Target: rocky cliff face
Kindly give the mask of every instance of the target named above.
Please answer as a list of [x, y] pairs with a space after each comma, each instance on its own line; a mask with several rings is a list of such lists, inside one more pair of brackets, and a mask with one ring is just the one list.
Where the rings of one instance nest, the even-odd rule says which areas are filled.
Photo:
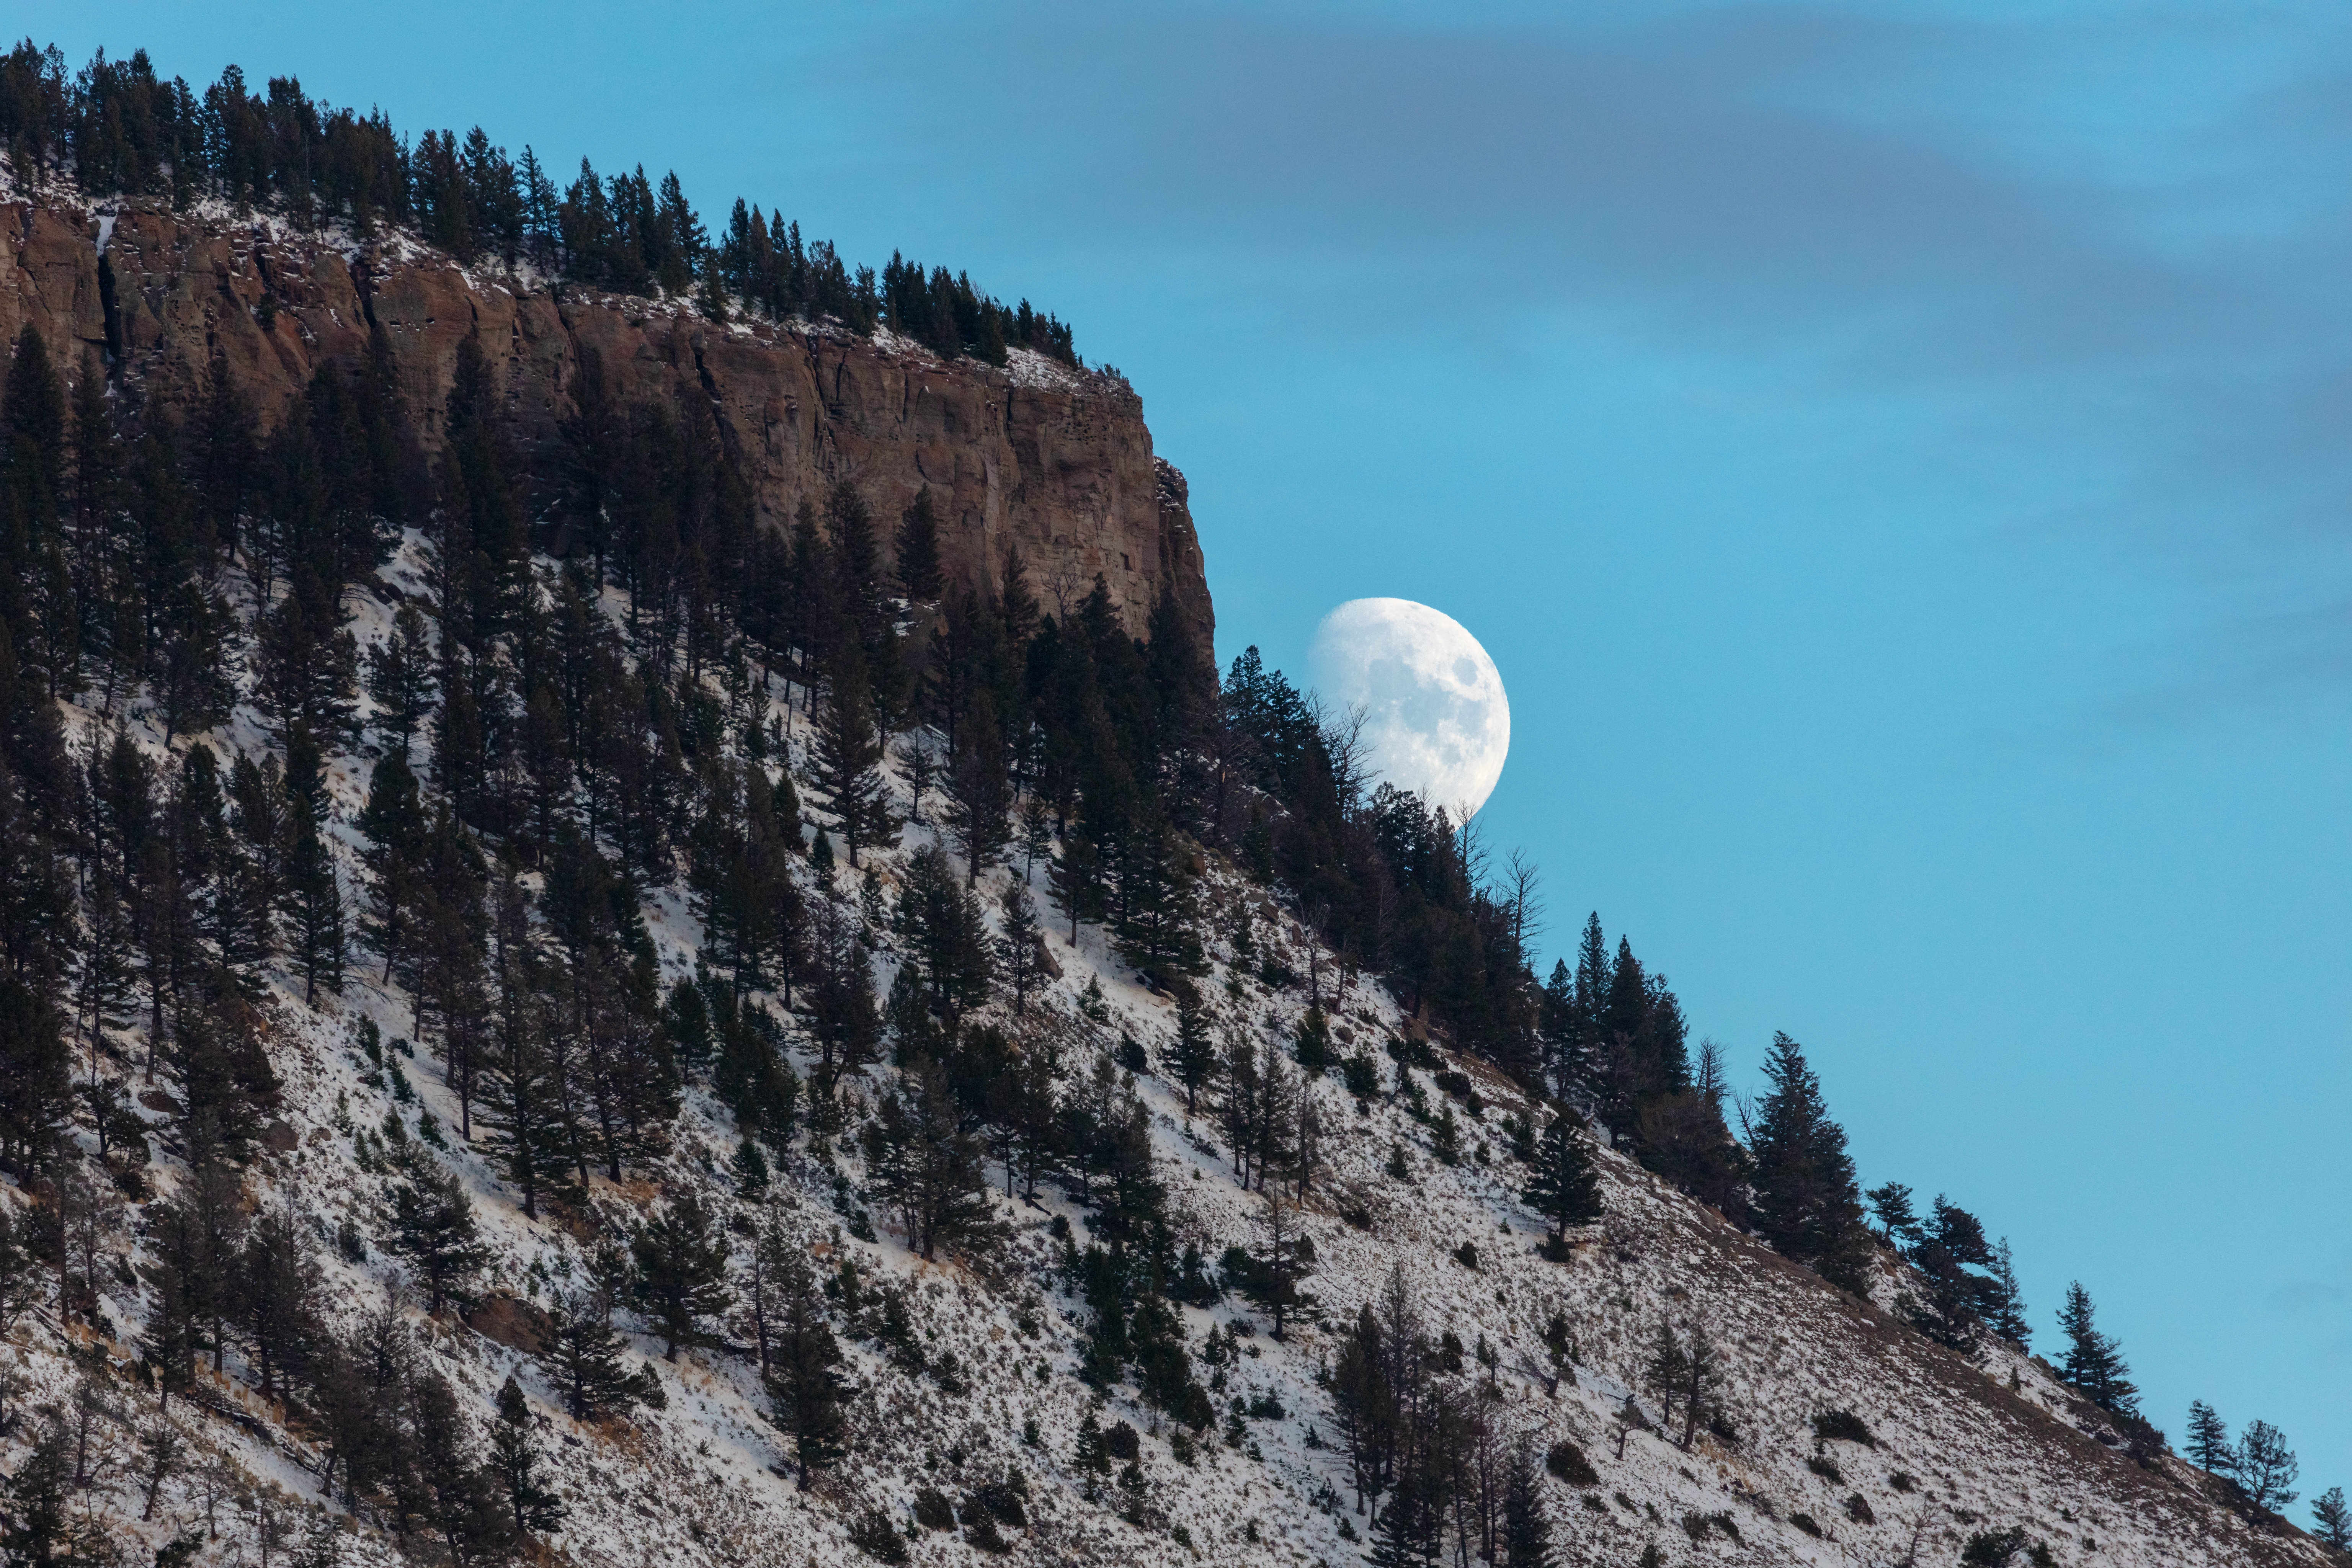
[[901, 340], [707, 321], [688, 306], [550, 287], [490, 266], [468, 270], [402, 240], [344, 248], [264, 224], [21, 202], [0, 205], [0, 331], [10, 343], [29, 321], [76, 374], [87, 353], [142, 395], [177, 401], [196, 394], [215, 354], [255, 399], [267, 426], [325, 362], [362, 354], [372, 323], [385, 328], [427, 451], [434, 447], [459, 342], [472, 334], [503, 371], [515, 426], [526, 443], [553, 441], [584, 349], [593, 349], [625, 400], [698, 384], [751, 477], [764, 521], [781, 527], [840, 476], [855, 479], [887, 525], [928, 484], [942, 521], [942, 551], [950, 572], [994, 584], [1006, 547], [1018, 545], [1040, 597], [1074, 605], [1100, 573], [1131, 628], [1141, 633], [1157, 595], [1167, 587], [1207, 647], [1214, 618], [1181, 474], [1155, 457], [1139, 398], [1124, 381], [1018, 352], [1003, 371], [970, 360], [949, 364]]

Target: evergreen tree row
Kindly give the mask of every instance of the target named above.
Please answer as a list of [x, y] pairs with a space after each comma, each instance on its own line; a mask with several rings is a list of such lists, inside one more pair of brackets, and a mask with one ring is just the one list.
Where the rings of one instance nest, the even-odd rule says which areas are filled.
[[66, 178], [89, 195], [158, 197], [183, 210], [207, 197], [278, 212], [305, 229], [340, 220], [364, 237], [385, 226], [409, 229], [464, 262], [494, 258], [510, 268], [522, 261], [595, 288], [636, 294], [700, 295], [708, 311], [723, 317], [725, 295], [772, 319], [831, 319], [864, 335], [885, 324], [950, 359], [971, 356], [1002, 365], [1009, 347], [1025, 347], [1077, 366], [1069, 326], [1023, 301], [1014, 309], [974, 289], [967, 275], [892, 260], [878, 279], [871, 268], [848, 268], [828, 241], [803, 242], [798, 226], [736, 201], [726, 233], [714, 244], [672, 172], [655, 183], [643, 169], [601, 176], [583, 158], [576, 178], [560, 185], [529, 146], [513, 159], [478, 126], [461, 139], [449, 131], [425, 131], [411, 142], [379, 108], [365, 115], [310, 100], [296, 78], [273, 78], [257, 92], [234, 65], [199, 93], [184, 78], [162, 79], [144, 50], [114, 61], [100, 51], [79, 72], [69, 72], [61, 52], [24, 40], [0, 60], [0, 151], [22, 190]]

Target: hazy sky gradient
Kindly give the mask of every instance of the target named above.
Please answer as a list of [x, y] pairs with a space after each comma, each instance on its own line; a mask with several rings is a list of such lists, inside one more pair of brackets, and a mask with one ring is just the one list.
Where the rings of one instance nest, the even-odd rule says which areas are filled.
[[2281, 1425], [2303, 1452], [2305, 1497], [2352, 1477], [2343, 1392], [2352, 1363], [2352, 1244], [2342, 1225], [2352, 1023], [2351, 321], [2344, 285], [2352, 132], [2352, 27], [2336, 6], [1673, 5], [1560, 8], [840, 5], [514, 8], [123, 5], [19, 20], [82, 58], [145, 42], [168, 72], [299, 72], [313, 92], [537, 148], [552, 167], [675, 166], [714, 224], [740, 191], [877, 263], [896, 246], [1073, 319], [1081, 351], [1133, 376], [1161, 451], [1190, 475], [1227, 658], [1250, 642], [1297, 670], [1318, 617], [1344, 598], [1396, 594], [1437, 605], [1485, 641], [1512, 693], [1515, 752], [1485, 820], [1546, 866], [1556, 947], [1592, 907], [1675, 981], [1693, 1020], [1751, 1068], [1776, 1027], [1807, 1044], [1868, 1178], [1945, 1190], [2013, 1240], [2043, 1349], [2066, 1280], [2083, 1279], [2176, 1438], [2190, 1397]]

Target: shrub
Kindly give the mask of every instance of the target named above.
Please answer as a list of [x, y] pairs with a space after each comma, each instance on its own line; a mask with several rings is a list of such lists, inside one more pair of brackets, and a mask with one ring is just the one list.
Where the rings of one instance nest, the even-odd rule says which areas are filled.
[[1855, 1522], [1867, 1525], [1876, 1523], [1874, 1511], [1864, 1497], [1857, 1492], [1848, 1498], [1843, 1506], [1848, 1518]]
[[1835, 1484], [1842, 1484], [1843, 1478], [1838, 1466], [1825, 1456], [1817, 1455], [1808, 1459], [1808, 1469]]
[[1795, 1512], [1790, 1515], [1790, 1522], [1808, 1535], [1819, 1538], [1823, 1533], [1820, 1525], [1806, 1512]]
[[1865, 1424], [1849, 1410], [1839, 1409], [1822, 1412], [1812, 1417], [1812, 1426], [1819, 1442], [1839, 1441], [1853, 1442], [1874, 1449], [1877, 1447], [1874, 1437]]
[[1546, 1465], [1549, 1473], [1571, 1487], [1589, 1488], [1598, 1485], [1598, 1475], [1579, 1446], [1571, 1441], [1563, 1439], [1552, 1445], [1546, 1456]]
[[953, 1530], [956, 1521], [952, 1509], [946, 1497], [936, 1489], [926, 1487], [918, 1490], [912, 1501], [917, 1522], [925, 1529], [932, 1531]]
[[896, 1568], [908, 1563], [909, 1556], [905, 1542], [887, 1514], [878, 1509], [869, 1509], [849, 1530], [851, 1543], [870, 1558]]
[[983, 1512], [967, 1527], [964, 1539], [971, 1544], [989, 1552], [1002, 1554], [1010, 1552], [1012, 1546], [1000, 1531], [994, 1520]]
[[1025, 1481], [1015, 1469], [1003, 1480], [987, 1483], [975, 1489], [963, 1512], [970, 1519], [975, 1507], [1003, 1524], [1016, 1528], [1026, 1528], [1024, 1505]]
[[1131, 1462], [1139, 1458], [1140, 1450], [1139, 1437], [1135, 1428], [1122, 1418], [1115, 1423], [1104, 1436], [1104, 1447], [1108, 1453], [1116, 1459]]
[[1684, 1515], [1682, 1526], [1694, 1544], [1703, 1543], [1711, 1530], [1720, 1531], [1724, 1537], [1738, 1542], [1741, 1538], [1736, 1521], [1727, 1511], [1704, 1515], [1693, 1513]]
[[1454, 1256], [1457, 1262], [1466, 1269], [1476, 1270], [1480, 1267], [1479, 1254], [1474, 1243], [1465, 1242], [1455, 1251]]
[[1908, 1472], [1897, 1471], [1889, 1476], [1889, 1484], [1892, 1489], [1899, 1493], [1910, 1493], [1916, 1485], [1916, 1479]]
[[[2013, 1526], [2004, 1530], [1979, 1531], [1970, 1537], [1961, 1554], [1960, 1563], [1969, 1568], [2005, 1568], [2014, 1556], [2028, 1551], [2028, 1540], [2022, 1528]], [[2045, 1550], [2036, 1547], [2041, 1561], [2047, 1561], [2049, 1555]]]

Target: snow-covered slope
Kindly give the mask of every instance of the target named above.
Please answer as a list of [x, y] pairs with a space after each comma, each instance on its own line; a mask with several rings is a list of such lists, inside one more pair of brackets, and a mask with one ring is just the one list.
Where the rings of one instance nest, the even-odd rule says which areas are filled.
[[[2325, 1561], [2302, 1536], [2266, 1536], [2202, 1495], [2200, 1475], [2168, 1457], [2139, 1463], [2036, 1362], [1998, 1346], [1973, 1365], [1781, 1258], [1613, 1152], [1600, 1155], [1607, 1215], [1563, 1263], [1543, 1258], [1500, 1121], [1528, 1110], [1512, 1087], [1468, 1061], [1484, 1112], [1462, 1108], [1462, 1163], [1439, 1163], [1425, 1122], [1384, 1096], [1359, 1104], [1332, 1076], [1312, 1082], [1328, 1166], [1298, 1219], [1316, 1245], [1312, 1310], [1281, 1339], [1235, 1298], [1183, 1311], [1191, 1348], [1235, 1335], [1239, 1351], [1201, 1373], [1248, 1415], [1180, 1459], [1176, 1433], [1123, 1388], [1104, 1401], [1076, 1377], [1086, 1313], [1061, 1274], [1057, 1222], [1085, 1237], [1087, 1212], [1048, 1186], [1034, 1204], [996, 1199], [1010, 1238], [987, 1258], [921, 1261], [866, 1199], [852, 1138], [814, 1153], [805, 1141], [775, 1176], [770, 1199], [814, 1256], [906, 1289], [931, 1374], [907, 1371], [873, 1342], [849, 1341], [852, 1433], [845, 1459], [803, 1494], [747, 1355], [721, 1346], [662, 1360], [657, 1339], [632, 1340], [665, 1385], [667, 1406], [591, 1426], [571, 1421], [529, 1347], [538, 1310], [589, 1271], [591, 1245], [684, 1192], [748, 1225], [728, 1168], [739, 1135], [715, 1099], [691, 1087], [667, 1155], [618, 1184], [596, 1182], [585, 1210], [532, 1222], [482, 1155], [457, 1141], [457, 1104], [428, 1056], [378, 1071], [358, 1044], [364, 1020], [386, 1041], [412, 1036], [412, 999], [360, 962], [341, 994], [308, 1008], [292, 979], [278, 978], [269, 1054], [285, 1087], [284, 1123], [249, 1173], [252, 1202], [296, 1215], [327, 1270], [330, 1310], [346, 1327], [389, 1308], [482, 1420], [509, 1373], [528, 1393], [567, 1520], [548, 1543], [558, 1560], [587, 1564], [863, 1562], [850, 1530], [877, 1509], [903, 1528], [916, 1563], [971, 1563], [981, 1554], [958, 1534], [912, 1528], [918, 1489], [959, 1496], [1017, 1469], [1027, 1489], [1026, 1526], [1005, 1532], [1021, 1562], [1348, 1563], [1362, 1557], [1370, 1524], [1353, 1500], [1322, 1380], [1351, 1317], [1400, 1274], [1430, 1333], [1451, 1332], [1497, 1430], [1579, 1447], [1598, 1479], [1545, 1479], [1564, 1563], [1954, 1563], [1972, 1536], [2016, 1525], [2056, 1563], [2218, 1565]], [[182, 1536], [202, 1542], [194, 1562], [394, 1562], [394, 1546], [320, 1495], [318, 1452], [259, 1399], [234, 1353], [208, 1413], [181, 1402], [166, 1415], [125, 1377], [152, 1305], [134, 1249], [101, 1305], [121, 1340], [91, 1339], [36, 1310], [0, 1352], [12, 1411], [48, 1404], [96, 1434], [95, 1483], [75, 1499], [131, 1562]], [[365, 1168], [387, 1137], [404, 1136], [467, 1183], [492, 1253], [472, 1321], [427, 1319], [387, 1250], [387, 1178]], [[1129, 1037], [1157, 1064], [1175, 1027], [1171, 1000], [1140, 986], [1088, 928], [1073, 949], [1064, 925], [1047, 938], [1060, 973], [1012, 1031], [1061, 1041], [1067, 1073], [1088, 1074]], [[1266, 1216], [1169, 1081], [1138, 1079], [1179, 1233], [1213, 1260], [1227, 1244], [1263, 1245]], [[1701, 1326], [1727, 1350], [1726, 1436], [1701, 1428], [1686, 1448], [1662, 1430], [1639, 1373], [1659, 1322]], [[1219, 1035], [1294, 1039], [1309, 1000], [1304, 984], [1271, 988], [1217, 940], [1202, 990]], [[1328, 975], [1274, 894], [1209, 857], [1202, 929], [1230, 936], [1249, 911], [1260, 957]], [[1340, 1050], [1368, 1046], [1390, 1083], [1398, 1065], [1381, 1047], [1413, 1032], [1389, 995], [1362, 982], [1332, 1002]], [[643, 910], [667, 980], [693, 973], [700, 933], [681, 884], [648, 889]], [[1087, 1419], [1140, 1431], [1140, 1488], [1097, 1480], [1077, 1460]], [[363, 887], [352, 828], [372, 762], [344, 755], [331, 765], [335, 847], [349, 889]], [[169, 1423], [194, 1457], [149, 1494], [139, 1440]], [[875, 861], [887, 889], [933, 829], [917, 823]], [[1834, 1410], [1856, 1415], [1875, 1443], [1818, 1440], [1813, 1416]], [[266, 742], [248, 709], [214, 743], [256, 750]], [[119, 721], [76, 709], [69, 726], [81, 743]], [[167, 1194], [186, 1171], [163, 1151], [152, 1179]], [[358, 602], [362, 641], [383, 635], [383, 606]], [[851, 1089], [874, 1103], [892, 1068], [871, 1068]], [[845, 1211], [874, 1210], [877, 1238], [855, 1240]], [[1574, 1354], [1559, 1368], [1545, 1332], [1559, 1318]], [[160, 760], [159, 731], [134, 716], [127, 731]], [[333, 1243], [348, 1224], [369, 1244], [352, 1262]], [[898, 960], [880, 931], [877, 988]], [[1009, 875], [983, 875], [986, 907]], [[31, 1424], [7, 1438], [13, 1469]]]

